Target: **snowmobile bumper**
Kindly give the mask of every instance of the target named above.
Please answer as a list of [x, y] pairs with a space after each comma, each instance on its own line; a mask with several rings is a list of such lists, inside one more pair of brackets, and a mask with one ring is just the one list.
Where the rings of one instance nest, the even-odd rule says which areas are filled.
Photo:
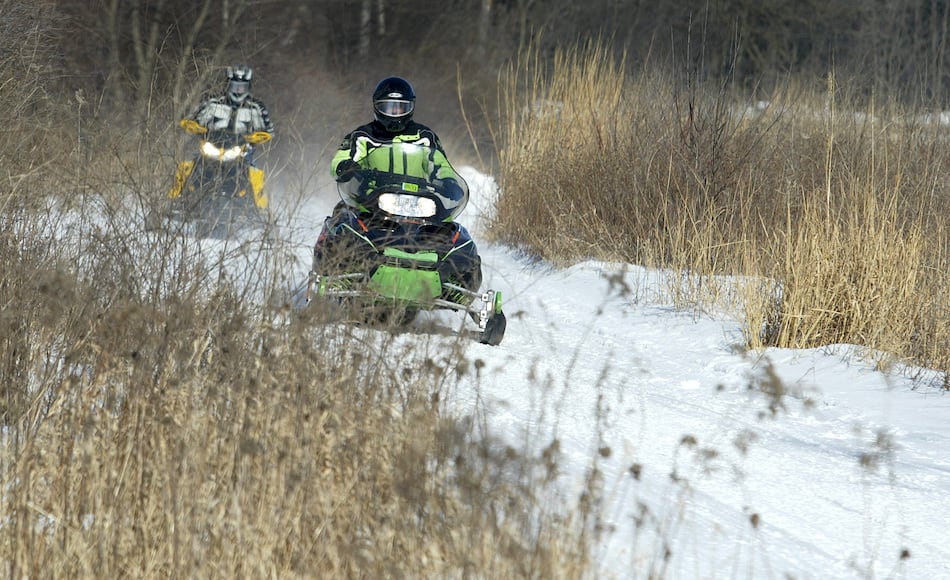
[[[357, 299], [375, 303], [385, 303], [419, 309], [444, 309], [466, 312], [479, 327], [480, 342], [494, 346], [500, 343], [505, 331], [506, 319], [502, 309], [502, 292], [490, 289], [483, 292], [475, 292], [458, 285], [441, 281], [436, 271], [412, 270], [383, 266], [378, 267], [372, 276], [362, 273], [353, 273], [334, 275], [320, 275], [312, 271], [309, 273], [305, 299], [308, 304], [315, 298]], [[446, 295], [457, 297], [460, 301], [445, 299]]]

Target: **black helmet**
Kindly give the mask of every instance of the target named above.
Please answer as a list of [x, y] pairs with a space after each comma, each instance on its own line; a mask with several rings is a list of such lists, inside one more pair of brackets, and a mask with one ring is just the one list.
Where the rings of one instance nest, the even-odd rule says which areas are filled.
[[394, 133], [404, 130], [412, 117], [414, 109], [415, 93], [409, 82], [399, 77], [388, 77], [379, 82], [373, 93], [373, 101], [375, 117], [387, 130]]
[[227, 77], [228, 81], [227, 96], [232, 103], [239, 104], [243, 102], [249, 95], [251, 82], [253, 71], [248, 65], [241, 64], [227, 67]]

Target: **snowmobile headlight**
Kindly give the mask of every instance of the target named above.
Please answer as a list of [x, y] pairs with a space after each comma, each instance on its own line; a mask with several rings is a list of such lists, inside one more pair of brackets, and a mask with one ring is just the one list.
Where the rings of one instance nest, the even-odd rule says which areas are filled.
[[201, 153], [207, 157], [218, 159], [222, 154], [222, 150], [218, 147], [212, 143], [208, 141], [203, 141], [201, 147]]
[[243, 153], [243, 148], [240, 146], [236, 146], [229, 148], [222, 148], [215, 145], [209, 141], [202, 142], [201, 150], [203, 155], [207, 157], [223, 161], [232, 161], [240, 157]]
[[384, 193], [379, 196], [378, 200], [379, 208], [389, 214], [408, 217], [415, 217], [420, 218], [431, 217], [436, 214], [436, 205], [433, 200], [426, 198], [410, 195], [391, 193]]
[[240, 146], [236, 146], [230, 148], [223, 151], [221, 158], [224, 161], [232, 161], [239, 158], [243, 155], [243, 148]]

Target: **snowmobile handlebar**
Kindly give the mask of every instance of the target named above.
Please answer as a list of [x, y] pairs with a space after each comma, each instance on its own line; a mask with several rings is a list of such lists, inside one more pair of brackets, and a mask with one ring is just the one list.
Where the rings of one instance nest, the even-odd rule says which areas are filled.
[[[187, 132], [194, 135], [204, 135], [209, 140], [213, 140], [217, 141], [222, 140], [222, 135], [230, 135], [225, 131], [209, 131], [208, 128], [201, 125], [195, 120], [186, 118], [181, 120], [178, 124]], [[272, 134], [265, 131], [258, 131], [248, 134], [239, 136], [252, 145], [258, 145], [272, 140]], [[209, 133], [218, 135], [217, 140]]]

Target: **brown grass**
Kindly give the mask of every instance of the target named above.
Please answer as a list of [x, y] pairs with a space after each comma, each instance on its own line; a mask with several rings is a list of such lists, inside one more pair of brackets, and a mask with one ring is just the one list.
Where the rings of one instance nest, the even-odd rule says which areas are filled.
[[[0, 267], [0, 514], [0, 568], [10, 577], [432, 577], [577, 578], [591, 572], [604, 485], [594, 456], [580, 509], [566, 515], [550, 485], [558, 465], [557, 441], [534, 457], [443, 408], [459, 381], [480, 367], [450, 341], [420, 339], [407, 349], [397, 336], [328, 323], [317, 310], [298, 316], [286, 305], [287, 265], [280, 258], [232, 246], [227, 259], [241, 262], [240, 272], [222, 266], [221, 258], [170, 232], [143, 232], [143, 219], [163, 198], [178, 154], [173, 111], [154, 108], [145, 127], [110, 125], [95, 120], [89, 95], [58, 95], [37, 75], [35, 84], [0, 82], [0, 99], [24, 104], [0, 144]], [[750, 340], [883, 340], [893, 335], [915, 355], [945, 365], [946, 339], [937, 317], [917, 316], [914, 326], [887, 324], [920, 295], [944, 296], [946, 258], [931, 245], [945, 230], [935, 212], [943, 144], [923, 128], [888, 125], [870, 162], [865, 142], [868, 126], [807, 118], [815, 103], [790, 92], [787, 103], [753, 116], [736, 114], [720, 90], [670, 94], [671, 78], [650, 73], [633, 82], [606, 48], [595, 44], [560, 54], [548, 71], [535, 53], [510, 69], [500, 131], [503, 196], [494, 235], [561, 264], [592, 257], [638, 261], [682, 271], [677, 300], [719, 302], [745, 291]], [[744, 273], [751, 282], [734, 291], [718, 275]], [[47, 62], [7, 61], [2, 71], [34, 70]], [[884, 301], [895, 304], [880, 321], [871, 307]], [[642, 565], [664, 570], [663, 554]], [[866, 307], [843, 319], [856, 303]]]
[[494, 238], [561, 265], [591, 258], [635, 262], [680, 272], [668, 292], [681, 305], [740, 308], [751, 346], [810, 347], [839, 342], [863, 345], [877, 358], [906, 360], [950, 371], [945, 325], [933, 323], [933, 313], [946, 312], [945, 205], [947, 142], [940, 125], [924, 122], [902, 107], [849, 98], [831, 77], [824, 91], [790, 85], [765, 106], [748, 107], [724, 85], [714, 85], [690, 75], [678, 79], [647, 68], [632, 75], [602, 42], [559, 51], [549, 64], [529, 51], [501, 75], [502, 107], [496, 129], [502, 191], [493, 234]]
[[[416, 348], [401, 347], [397, 336], [326, 323], [318, 309], [301, 317], [287, 306], [288, 264], [280, 246], [265, 254], [233, 244], [224, 256], [168, 231], [144, 232], [144, 216], [163, 199], [176, 160], [157, 127], [138, 137], [83, 117], [100, 148], [79, 160], [73, 127], [41, 136], [51, 145], [41, 163], [57, 173], [5, 165], [23, 177], [0, 185], [0, 264], [6, 273], [0, 289], [0, 568], [9, 577], [575, 577], [583, 572], [585, 548], [571, 526], [550, 523], [556, 511], [536, 466], [546, 461], [494, 443], [481, 430], [442, 408], [458, 381], [475, 367], [451, 341], [418, 341]], [[8, 135], [32, 136], [35, 126], [26, 119]]]
[[[181, 153], [176, 111], [159, 98], [133, 128], [117, 118], [97, 119], [93, 95], [59, 92], [49, 75], [56, 71], [54, 55], [43, 51], [46, 19], [35, 26], [5, 29], [0, 99], [18, 105], [0, 143], [0, 268], [0, 549], [0, 570], [8, 577], [173, 578], [312, 577], [576, 577], [584, 572], [586, 548], [571, 526], [554, 524], [559, 508], [551, 502], [540, 466], [552, 461], [496, 444], [486, 432], [442, 408], [458, 381], [476, 367], [451, 341], [419, 341], [415, 348], [400, 347], [396, 336], [327, 323], [318, 310], [300, 316], [289, 309], [287, 253], [278, 245], [270, 253], [234, 244], [215, 252], [171, 231], [145, 231], [145, 218], [162, 203]], [[26, 2], [0, 2], [0, 23], [32, 22], [35, 16]]]

